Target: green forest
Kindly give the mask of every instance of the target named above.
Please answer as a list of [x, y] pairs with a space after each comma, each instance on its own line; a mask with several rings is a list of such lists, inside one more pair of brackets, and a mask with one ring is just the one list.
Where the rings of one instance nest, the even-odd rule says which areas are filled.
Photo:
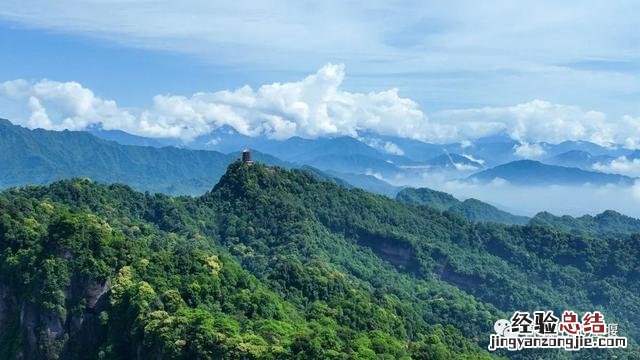
[[[7, 189], [0, 196], [0, 359], [478, 359], [500, 357], [527, 359], [601, 358], [640, 359], [637, 343], [640, 336], [640, 234], [574, 230], [585, 222], [573, 222], [570, 227], [556, 227], [549, 221], [524, 226], [470, 221], [459, 214], [402, 202], [319, 179], [308, 171], [233, 162], [215, 187], [200, 197], [140, 193], [125, 185], [105, 185], [86, 179], [64, 180], [48, 185]], [[630, 337], [628, 350], [585, 350], [575, 353], [545, 350], [514, 353], [489, 353], [485, 349], [495, 321], [515, 311], [553, 310], [560, 314], [564, 309], [604, 312], [608, 322], [619, 322], [621, 335]]]

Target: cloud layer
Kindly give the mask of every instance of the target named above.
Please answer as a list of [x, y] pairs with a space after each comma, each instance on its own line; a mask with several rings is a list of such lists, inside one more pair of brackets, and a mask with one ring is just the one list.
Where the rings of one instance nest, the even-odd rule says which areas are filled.
[[58, 82], [47, 80], [30, 83], [24, 80], [9, 81], [0, 84], [0, 95], [22, 106], [27, 115], [22, 119], [16, 119], [18, 123], [34, 128], [79, 130], [93, 124], [101, 123], [105, 129], [121, 129], [135, 134], [156, 137], [176, 137], [187, 141], [225, 125], [231, 126], [244, 135], [252, 136], [263, 135], [278, 139], [300, 136], [310, 138], [323, 136], [346, 135], [356, 136], [359, 130], [370, 130], [383, 134], [404, 137], [425, 137], [428, 133], [426, 117], [415, 102], [410, 99], [400, 97], [397, 88], [379, 92], [357, 93], [344, 91], [340, 88], [345, 76], [344, 65], [327, 64], [315, 73], [298, 82], [267, 84], [255, 90], [246, 85], [234, 91], [200, 92], [190, 96], [168, 95], [158, 95], [153, 98], [153, 106], [136, 114], [131, 111], [119, 108], [115, 101], [102, 99], [86, 88], [75, 82]]
[[[626, 156], [622, 156], [615, 159], [608, 163], [597, 163], [593, 165], [593, 169], [603, 172], [611, 173], [615, 173], [625, 175], [633, 177], [640, 177], [640, 158], [627, 158]], [[640, 189], [640, 184], [637, 184], [638, 188]]]
[[[22, 115], [12, 120], [32, 128], [81, 130], [95, 124], [101, 124], [106, 129], [120, 129], [137, 135], [178, 138], [187, 141], [221, 127], [230, 126], [246, 136], [264, 136], [281, 139], [297, 136], [308, 138], [345, 135], [357, 136], [359, 131], [372, 131], [380, 134], [440, 143], [458, 141], [472, 141], [480, 137], [501, 133], [505, 133], [523, 144], [514, 151], [524, 157], [538, 157], [544, 154], [538, 142], [556, 143], [567, 140], [588, 140], [602, 145], [621, 144], [631, 148], [640, 148], [640, 118], [626, 116], [618, 120], [609, 119], [605, 113], [538, 100], [507, 107], [490, 107], [437, 112], [428, 116], [413, 99], [400, 96], [398, 89], [364, 93], [345, 91], [342, 86], [345, 79], [345, 65], [327, 64], [315, 73], [295, 82], [265, 84], [256, 89], [246, 86], [238, 89], [196, 93], [189, 96], [175, 95], [158, 95], [154, 97], [152, 106], [146, 109], [125, 109], [118, 106], [116, 101], [102, 98], [77, 82], [37, 81], [16, 80], [0, 83], [0, 99]], [[390, 153], [401, 154], [401, 149], [392, 143], [381, 143], [376, 146]]]

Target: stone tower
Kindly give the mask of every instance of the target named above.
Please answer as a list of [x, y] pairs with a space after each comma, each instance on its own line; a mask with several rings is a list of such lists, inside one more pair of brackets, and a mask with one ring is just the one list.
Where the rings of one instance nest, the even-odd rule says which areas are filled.
[[253, 164], [253, 162], [251, 159], [251, 153], [249, 149], [245, 149], [242, 153], [242, 162], [245, 164]]

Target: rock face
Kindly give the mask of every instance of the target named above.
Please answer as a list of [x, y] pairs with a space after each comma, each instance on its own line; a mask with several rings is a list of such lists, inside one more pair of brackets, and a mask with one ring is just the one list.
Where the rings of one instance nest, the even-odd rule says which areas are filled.
[[[110, 286], [108, 282], [100, 283], [92, 281], [83, 284], [72, 284], [65, 292], [65, 300], [66, 304], [81, 303], [87, 304], [79, 311], [58, 311], [40, 308], [27, 300], [18, 298], [6, 285], [0, 283], [0, 334], [2, 334], [0, 346], [0, 358], [11, 358], [9, 354], [15, 354], [15, 359], [65, 359], [65, 353], [70, 345], [69, 341], [71, 337], [91, 338], [91, 334], [95, 334], [98, 323], [98, 314], [105, 305]], [[73, 297], [76, 292], [80, 297]]]
[[408, 243], [378, 235], [364, 232], [360, 232], [358, 235], [358, 242], [362, 245], [369, 247], [380, 257], [404, 271], [413, 272], [417, 270], [419, 266], [413, 247]]

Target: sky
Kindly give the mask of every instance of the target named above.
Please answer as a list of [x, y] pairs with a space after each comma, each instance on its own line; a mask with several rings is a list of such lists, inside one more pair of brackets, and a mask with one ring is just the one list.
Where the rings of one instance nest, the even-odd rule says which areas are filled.
[[616, 143], [632, 148], [640, 147], [640, 22], [640, 3], [632, 1], [446, 1], [295, 1], [252, 1], [216, 2], [211, 1], [85, 0], [29, 1], [3, 0], [0, 11], [0, 116], [29, 127], [82, 129], [97, 123], [144, 136], [181, 138], [186, 141], [228, 124], [249, 136], [264, 135], [274, 138], [354, 135], [361, 130], [434, 142], [465, 141], [503, 131], [526, 144], [542, 141], [587, 140], [605, 145]]

